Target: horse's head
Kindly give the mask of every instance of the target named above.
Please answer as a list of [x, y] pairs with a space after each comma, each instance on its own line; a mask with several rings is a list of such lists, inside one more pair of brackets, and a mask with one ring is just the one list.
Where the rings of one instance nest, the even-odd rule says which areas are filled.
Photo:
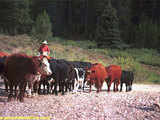
[[50, 64], [48, 58], [45, 56], [44, 56], [40, 59], [41, 61], [41, 66], [46, 73], [47, 75], [51, 75], [52, 73], [50, 66]]
[[38, 69], [39, 67], [38, 72], [40, 72], [40, 74], [51, 75], [52, 73], [52, 71], [51, 71], [49, 62], [46, 56], [34, 56], [33, 58], [35, 63], [38, 67]]

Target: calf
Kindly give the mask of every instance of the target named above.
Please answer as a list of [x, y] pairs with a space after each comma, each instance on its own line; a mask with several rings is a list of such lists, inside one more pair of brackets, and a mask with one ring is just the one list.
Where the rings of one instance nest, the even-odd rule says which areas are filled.
[[84, 88], [83, 84], [84, 85], [85, 74], [85, 70], [81, 68], [74, 68], [76, 72], [76, 76], [74, 86], [74, 88], [73, 92], [77, 92], [79, 88], [79, 87]]
[[124, 71], [123, 69], [120, 83], [121, 88], [120, 86], [120, 91], [122, 91], [123, 83], [127, 84], [126, 85], [126, 92], [133, 90], [132, 89], [132, 84], [134, 79], [134, 75], [132, 71]]

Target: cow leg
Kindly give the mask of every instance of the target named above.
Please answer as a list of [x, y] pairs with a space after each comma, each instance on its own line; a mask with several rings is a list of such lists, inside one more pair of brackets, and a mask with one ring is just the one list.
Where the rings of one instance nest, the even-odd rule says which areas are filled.
[[132, 86], [130, 85], [129, 87], [129, 91], [131, 91], [132, 90]]
[[62, 95], [64, 95], [64, 89], [65, 83], [63, 81], [61, 87]]
[[128, 92], [128, 84], [126, 82], [126, 92]]
[[114, 80], [114, 85], [113, 90], [115, 93], [116, 89], [116, 87], [115, 89], [116, 85], [115, 81]]
[[41, 81], [39, 84], [38, 90], [38, 94], [41, 94]]
[[18, 94], [17, 85], [15, 85], [15, 99], [17, 99], [18, 98]]
[[112, 83], [112, 80], [109, 79], [107, 83], [108, 89], [108, 93], [110, 91], [110, 87]]
[[132, 84], [130, 80], [129, 87], [129, 91], [133, 90], [132, 89]]
[[19, 98], [20, 102], [24, 102], [24, 95], [26, 87], [26, 82], [24, 83], [20, 83], [19, 87], [20, 91], [18, 98]]
[[44, 95], [46, 90], [45, 87], [45, 82], [43, 82], [43, 93]]
[[121, 81], [120, 86], [120, 92], [122, 92], [123, 83]]
[[102, 84], [99, 80], [98, 82], [97, 86], [98, 84], [97, 88], [97, 92], [98, 94], [101, 90]]
[[68, 81], [64, 83], [65, 92], [69, 91], [67, 90], [70, 89], [69, 86], [69, 82]]
[[5, 89], [8, 94], [8, 81], [6, 77], [1, 76], [2, 79], [4, 79]]
[[72, 86], [72, 82], [70, 82], [69, 85], [69, 92], [73, 90]]
[[57, 88], [57, 82], [59, 81], [55, 80], [54, 89], [52, 92], [53, 94], [58, 95]]
[[85, 86], [86, 80], [84, 80], [83, 83], [83, 90], [84, 92], [84, 88], [87, 86]]
[[81, 91], [83, 90], [84, 86], [84, 79], [81, 79], [79, 82], [80, 87]]
[[38, 90], [38, 94], [42, 93], [40, 92], [41, 90], [41, 83], [39, 83]]
[[119, 83], [116, 83], [116, 93], [118, 90]]
[[31, 97], [32, 95], [32, 91], [33, 85], [30, 81], [28, 84], [28, 97]]
[[8, 85], [9, 84], [5, 83], [5, 89], [8, 94]]
[[97, 92], [100, 92], [102, 87], [103, 81], [104, 80], [97, 80]]
[[51, 82], [50, 89], [52, 93], [53, 95], [54, 93], [53, 86], [55, 86], [55, 81], [53, 82]]
[[34, 83], [33, 88], [34, 88], [34, 92], [37, 96], [38, 93], [38, 90], [39, 82], [35, 82], [37, 83]]
[[92, 87], [90, 83], [89, 87], [90, 85], [90, 89], [89, 92], [91, 92], [91, 87]]
[[74, 88], [73, 92], [77, 92], [78, 89], [77, 86], [80, 87], [78, 86], [78, 82], [75, 78], [74, 87]]
[[71, 84], [72, 88], [71, 91], [74, 90], [74, 82], [73, 80]]
[[131, 80], [131, 85], [130, 86], [132, 91], [132, 86], [133, 80]]
[[120, 83], [120, 79], [119, 78], [116, 82], [116, 91], [118, 91], [118, 87]]
[[47, 83], [47, 94], [51, 93], [50, 92], [50, 85], [48, 81]]
[[11, 83], [9, 83], [10, 92], [8, 96], [8, 102], [12, 101], [13, 93], [13, 84]]

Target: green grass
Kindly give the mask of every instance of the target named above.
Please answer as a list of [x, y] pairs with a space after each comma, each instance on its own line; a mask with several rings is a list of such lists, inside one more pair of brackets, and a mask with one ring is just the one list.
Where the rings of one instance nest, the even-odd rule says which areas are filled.
[[135, 61], [136, 60], [138, 62], [145, 64], [151, 65], [160, 66], [160, 54], [157, 54], [159, 53], [155, 50], [151, 49], [137, 49], [133, 48], [135, 49], [127, 49], [122, 51], [122, 50], [109, 49], [108, 51], [108, 55], [112, 57], [112, 58], [117, 57], [133, 57]]
[[96, 44], [94, 41], [84, 40], [86, 41], [83, 40], [79, 41], [81, 40], [76, 41], [72, 40], [68, 40], [63, 38], [58, 37], [54, 37], [49, 41], [54, 42], [56, 42], [61, 44], [65, 46], [73, 46], [80, 47], [84, 49], [87, 49], [96, 48], [97, 45]]

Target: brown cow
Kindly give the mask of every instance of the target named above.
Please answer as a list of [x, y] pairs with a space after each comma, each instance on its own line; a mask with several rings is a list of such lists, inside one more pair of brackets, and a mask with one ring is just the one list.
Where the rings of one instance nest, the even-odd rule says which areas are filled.
[[111, 65], [107, 67], [106, 66], [106, 70], [108, 74], [108, 79], [107, 77], [108, 81], [107, 79], [108, 83], [107, 81], [108, 89], [108, 91], [110, 91], [110, 87], [113, 82], [114, 82], [114, 91], [118, 91], [118, 87], [120, 83], [122, 72], [121, 66], [115, 65]]
[[101, 91], [101, 88], [105, 79], [106, 83], [107, 82], [106, 79], [108, 76], [107, 72], [106, 72], [105, 68], [102, 64], [96, 63], [97, 64], [93, 64], [90, 69], [86, 70], [86, 81], [89, 83], [90, 87], [90, 93], [91, 91], [91, 85], [94, 85], [95, 84], [96, 89], [97, 87], [97, 92]]
[[[41, 60], [37, 57], [32, 57], [25, 55], [27, 54], [16, 53], [18, 54], [13, 54], [7, 57], [6, 61], [5, 62], [5, 76], [7, 77], [10, 90], [10, 94], [8, 96], [8, 101], [12, 101], [11, 100], [13, 96], [13, 87], [15, 87], [15, 98], [16, 96], [22, 103], [24, 100], [24, 93], [26, 88], [27, 82], [29, 85], [31, 90], [32, 84], [33, 86], [33, 81], [39, 73], [47, 74], [50, 75], [52, 73], [50, 69], [49, 67], [48, 69], [48, 64], [46, 64], [47, 62], [45, 57]], [[18, 96], [18, 98], [17, 95], [17, 91], [16, 89], [18, 85], [19, 87], [20, 92]]]

